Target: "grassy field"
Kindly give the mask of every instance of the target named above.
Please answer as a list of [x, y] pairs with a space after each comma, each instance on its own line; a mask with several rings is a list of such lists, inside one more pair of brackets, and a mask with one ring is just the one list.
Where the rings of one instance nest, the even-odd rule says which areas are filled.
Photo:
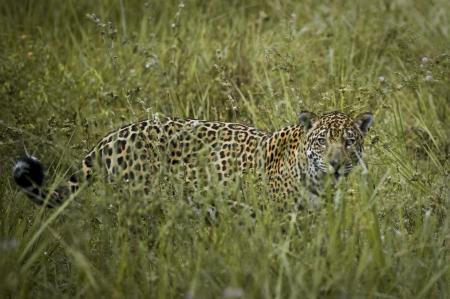
[[[384, 298], [450, 298], [450, 116], [450, 2], [445, 0], [389, 1], [216, 1], [57, 1], [0, 1], [0, 279], [0, 298]], [[353, 114], [372, 110], [376, 122], [367, 139], [366, 153], [369, 175], [356, 168], [340, 194], [340, 201], [324, 199], [323, 207], [308, 213], [283, 209], [250, 181], [245, 188], [226, 192], [217, 187], [204, 194], [189, 195], [202, 206], [196, 211], [187, 204], [182, 186], [160, 182], [149, 200], [119, 194], [100, 181], [82, 190], [76, 200], [52, 211], [35, 207], [10, 179], [13, 162], [27, 151], [39, 157], [47, 166], [50, 184], [55, 184], [107, 132], [122, 125], [158, 113], [171, 116], [240, 122], [270, 131], [296, 122], [296, 113], [305, 109], [319, 113], [338, 109]], [[230, 198], [253, 206], [266, 205], [253, 218], [243, 211], [233, 212], [222, 202]], [[220, 215], [213, 223], [205, 221], [207, 207], [213, 201]]]

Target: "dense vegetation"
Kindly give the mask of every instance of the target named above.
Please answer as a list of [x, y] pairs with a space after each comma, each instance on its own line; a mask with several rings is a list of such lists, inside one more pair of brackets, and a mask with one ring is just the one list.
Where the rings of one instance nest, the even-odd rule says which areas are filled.
[[[126, 297], [165, 298], [366, 298], [450, 298], [450, 201], [449, 197], [450, 133], [450, 2], [445, 0], [391, 1], [218, 1], [31, 1], [4, 0], [0, 2], [0, 196], [0, 298]], [[50, 186], [62, 181], [64, 175], [105, 133], [121, 125], [159, 113], [172, 116], [243, 122], [269, 131], [296, 122], [296, 112], [303, 110], [322, 112], [339, 109], [350, 113], [373, 111], [376, 123], [367, 138], [366, 157], [370, 174], [355, 169], [336, 201], [324, 199], [323, 208], [304, 213], [282, 208], [252, 181], [236, 191], [211, 187], [207, 194], [193, 192], [188, 196], [201, 205], [198, 211], [189, 206], [183, 187], [160, 180], [150, 200], [119, 193], [100, 181], [82, 190], [77, 199], [55, 210], [37, 209], [12, 183], [10, 170], [16, 157], [32, 152], [48, 166]], [[232, 211], [223, 201], [230, 198], [259, 208], [254, 219], [243, 211]], [[215, 203], [220, 217], [206, 221], [208, 204]]]

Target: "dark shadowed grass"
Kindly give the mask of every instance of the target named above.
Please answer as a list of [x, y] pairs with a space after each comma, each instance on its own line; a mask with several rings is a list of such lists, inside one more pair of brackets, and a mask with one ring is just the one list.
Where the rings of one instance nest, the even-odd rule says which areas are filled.
[[[449, 135], [450, 92], [449, 1], [367, 1], [350, 2], [224, 1], [47, 1], [1, 1], [0, 6], [0, 155], [0, 216], [0, 297], [5, 298], [117, 297], [186, 298], [367, 298], [450, 298]], [[27, 151], [36, 155], [48, 166], [49, 184], [55, 186], [103, 134], [121, 125], [160, 113], [171, 116], [242, 122], [269, 131], [296, 122], [296, 113], [304, 109], [319, 112], [341, 110], [351, 113], [373, 111], [376, 123], [366, 140], [366, 157], [369, 173], [356, 168], [339, 194], [325, 198], [321, 208], [310, 212], [281, 208], [285, 203], [274, 202], [261, 186], [251, 180], [235, 188], [210, 188], [206, 193], [187, 190], [177, 183], [167, 183], [164, 177], [155, 179], [151, 197], [145, 200], [129, 194], [120, 194], [100, 181], [84, 188], [63, 207], [52, 210], [36, 209], [13, 184], [10, 173], [13, 161]], [[257, 209], [253, 219], [247, 209], [231, 211], [226, 201], [232, 199]], [[213, 203], [219, 214], [214, 219], [208, 209]]]

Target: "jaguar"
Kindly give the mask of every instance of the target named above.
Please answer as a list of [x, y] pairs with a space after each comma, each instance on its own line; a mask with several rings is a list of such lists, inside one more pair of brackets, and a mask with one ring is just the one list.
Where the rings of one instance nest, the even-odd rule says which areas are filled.
[[348, 175], [355, 165], [364, 164], [362, 160], [364, 138], [373, 122], [373, 115], [367, 112], [354, 117], [338, 111], [330, 112], [319, 115], [306, 111], [298, 114], [298, 122], [273, 132], [266, 132], [243, 124], [202, 120], [173, 118], [157, 116], [127, 125], [111, 132], [101, 139], [83, 159], [78, 171], [71, 175], [66, 182], [51, 190], [46, 184], [44, 166], [36, 157], [27, 155], [16, 162], [13, 168], [13, 177], [16, 183], [35, 204], [54, 207], [63, 203], [70, 195], [75, 193], [83, 182], [90, 181], [93, 176], [100, 174], [110, 182], [125, 182], [131, 190], [147, 194], [151, 191], [152, 181], [158, 173], [168, 174], [195, 188], [207, 187], [217, 182], [224, 186], [249, 173], [257, 175], [274, 195], [283, 197], [301, 193], [320, 195], [326, 182], [331, 181], [335, 182]]

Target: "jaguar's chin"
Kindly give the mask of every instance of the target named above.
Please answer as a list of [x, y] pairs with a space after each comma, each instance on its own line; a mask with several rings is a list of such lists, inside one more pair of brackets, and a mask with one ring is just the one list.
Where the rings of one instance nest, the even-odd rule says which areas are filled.
[[338, 171], [334, 171], [332, 174], [333, 179], [336, 181], [338, 181], [340, 177], [341, 178], [343, 175]]

